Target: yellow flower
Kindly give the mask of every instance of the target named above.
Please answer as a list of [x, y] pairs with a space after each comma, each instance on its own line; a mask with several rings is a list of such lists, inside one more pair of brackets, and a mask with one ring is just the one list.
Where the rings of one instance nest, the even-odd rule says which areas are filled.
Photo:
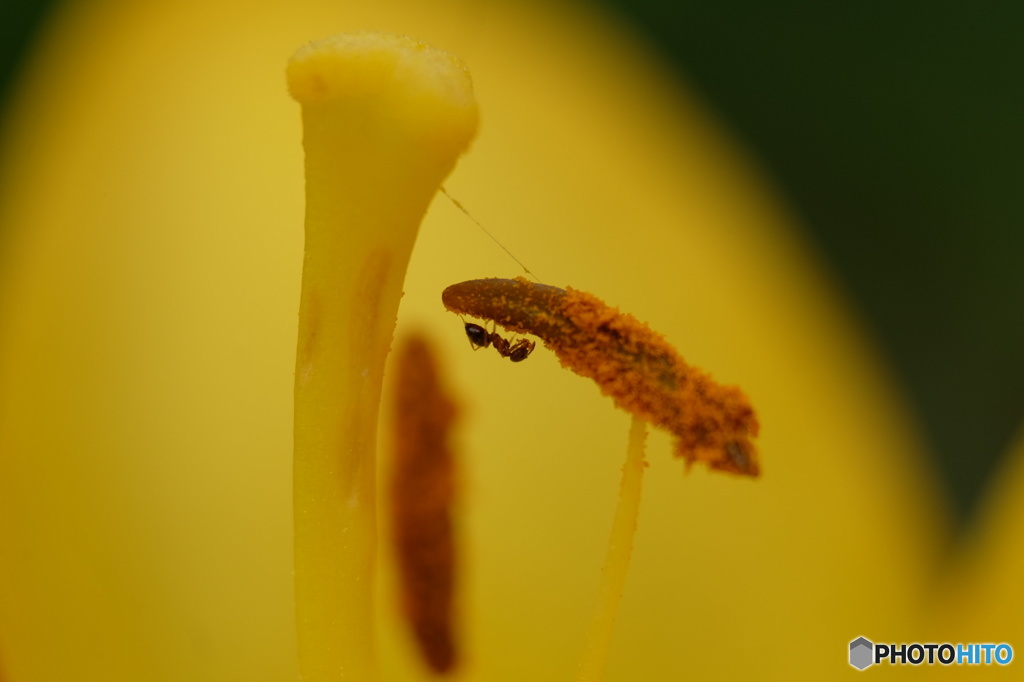
[[[860, 634], [881, 641], [1020, 641], [1021, 573], [1024, 472], [1012, 467], [974, 544], [955, 563], [943, 551], [945, 526], [907, 410], [823, 272], [797, 238], [790, 217], [707, 113], [614, 25], [578, 7], [388, 0], [368, 8], [317, 2], [256, 6], [236, 1], [123, 3], [100, 0], [66, 5], [44, 38], [5, 130], [0, 189], [0, 575], [0, 667], [8, 680], [297, 680], [292, 583], [291, 404], [302, 231], [302, 163], [298, 107], [284, 93], [283, 65], [296, 46], [338, 31], [369, 28], [414, 35], [458, 54], [469, 65], [483, 116], [479, 137], [446, 186], [545, 282], [578, 287], [651, 323], [691, 362], [746, 390], [759, 412], [762, 479], [754, 483], [697, 471], [685, 477], [667, 435], [652, 431], [633, 563], [610, 652], [607, 680], [822, 678], [846, 667], [846, 644]], [[468, 349], [460, 321], [441, 307], [440, 292], [455, 281], [520, 274], [515, 265], [451, 205], [438, 200], [427, 215], [405, 280], [398, 335], [414, 322], [437, 338], [464, 406], [463, 678], [477, 680], [572, 679], [596, 592], [630, 418], [540, 350], [519, 365]], [[424, 677], [395, 605], [393, 563], [382, 555], [375, 633], [382, 680]]]

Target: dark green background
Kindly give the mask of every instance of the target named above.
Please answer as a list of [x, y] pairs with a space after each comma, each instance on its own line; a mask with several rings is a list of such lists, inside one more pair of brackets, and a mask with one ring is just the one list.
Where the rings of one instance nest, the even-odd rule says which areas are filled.
[[[591, 0], [605, 3], [649, 38], [653, 47], [691, 81], [774, 177], [800, 213], [812, 241], [820, 248], [873, 332], [916, 407], [959, 518], [966, 524], [1018, 428], [1024, 408], [1024, 101], [1024, 2], [900, 2], [863, 0], [827, 3], [786, 0], [729, 0], [702, 3], [655, 0]], [[5, 0], [0, 25], [0, 96], [7, 95], [18, 65], [52, 2]]]

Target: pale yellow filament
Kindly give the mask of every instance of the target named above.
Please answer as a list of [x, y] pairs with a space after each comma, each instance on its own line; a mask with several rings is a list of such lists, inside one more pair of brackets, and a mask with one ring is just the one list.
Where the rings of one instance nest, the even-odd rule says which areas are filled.
[[646, 422], [634, 415], [630, 427], [626, 461], [623, 467], [618, 500], [604, 564], [602, 569], [598, 600], [587, 634], [577, 676], [578, 682], [597, 682], [602, 679], [616, 619], [628, 574], [642, 493], [643, 474], [646, 467], [644, 456], [646, 433]]

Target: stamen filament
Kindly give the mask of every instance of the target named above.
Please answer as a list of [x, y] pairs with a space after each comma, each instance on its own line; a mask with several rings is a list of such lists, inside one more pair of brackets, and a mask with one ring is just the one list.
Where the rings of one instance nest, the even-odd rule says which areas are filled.
[[642, 491], [643, 474], [646, 467], [644, 456], [646, 433], [646, 422], [635, 415], [631, 423], [626, 461], [623, 467], [618, 500], [601, 577], [598, 599], [586, 637], [577, 677], [577, 682], [597, 682], [602, 679], [616, 619], [628, 574], [637, 522]]

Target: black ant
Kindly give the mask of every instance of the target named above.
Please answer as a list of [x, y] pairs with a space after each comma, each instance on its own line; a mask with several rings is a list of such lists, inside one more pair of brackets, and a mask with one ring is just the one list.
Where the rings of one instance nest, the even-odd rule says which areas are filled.
[[492, 345], [501, 356], [509, 358], [511, 362], [520, 362], [526, 359], [533, 352], [536, 342], [525, 339], [521, 339], [512, 344], [495, 332], [489, 332], [482, 326], [471, 323], [465, 323], [465, 332], [474, 350]]

